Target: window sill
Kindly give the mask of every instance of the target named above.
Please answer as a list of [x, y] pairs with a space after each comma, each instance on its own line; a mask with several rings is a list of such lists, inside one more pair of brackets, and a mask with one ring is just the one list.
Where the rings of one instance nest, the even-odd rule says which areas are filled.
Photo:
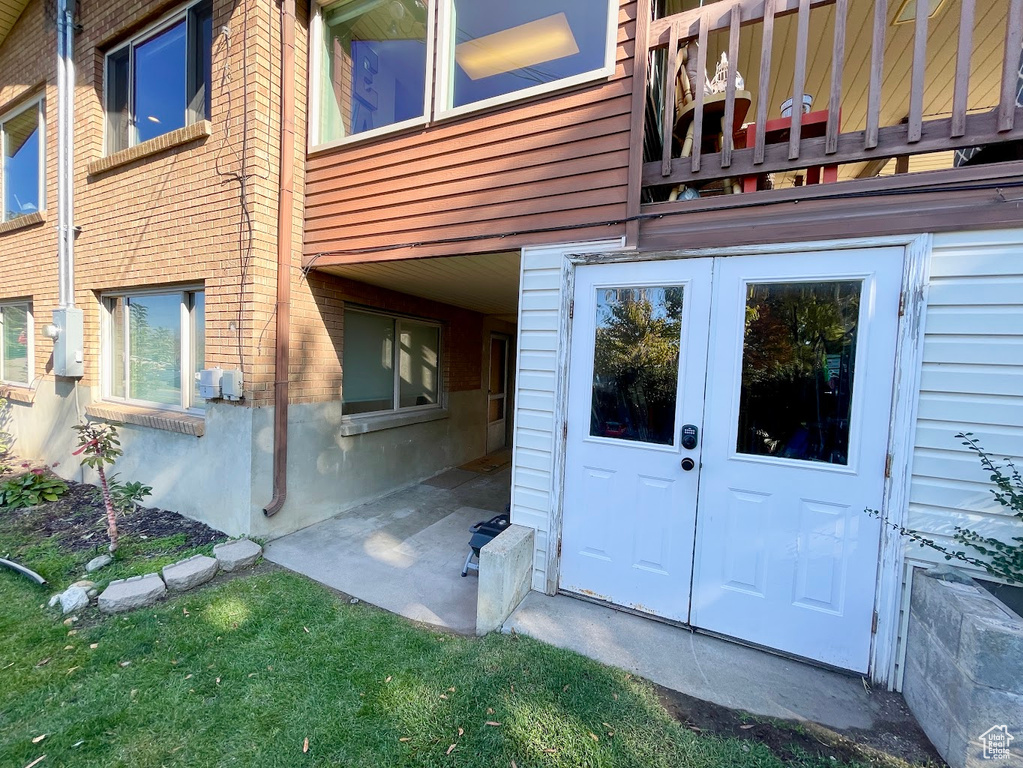
[[205, 417], [192, 414], [117, 403], [103, 402], [88, 405], [85, 410], [88, 416], [101, 420], [118, 422], [168, 431], [199, 437], [205, 434]]
[[449, 412], [445, 407], [407, 413], [402, 412], [364, 415], [343, 417], [339, 426], [339, 434], [346, 437], [445, 419], [449, 417]]
[[28, 405], [31, 405], [34, 401], [35, 392], [31, 387], [24, 385], [8, 384], [0, 383], [0, 397], [10, 402]]
[[203, 120], [101, 158], [90, 162], [88, 170], [90, 176], [100, 175], [114, 169], [161, 153], [169, 149], [209, 137], [213, 131], [211, 121]]
[[25, 215], [0, 223], [0, 234], [4, 234], [10, 232], [15, 231], [45, 223], [47, 218], [45, 209]]

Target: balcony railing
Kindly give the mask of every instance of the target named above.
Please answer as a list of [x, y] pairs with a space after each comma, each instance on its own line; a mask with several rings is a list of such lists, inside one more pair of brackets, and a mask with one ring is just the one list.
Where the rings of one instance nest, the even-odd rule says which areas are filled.
[[[978, 149], [1001, 145], [1015, 160], [1023, 130], [1022, 89], [1023, 0], [891, 0], [721, 0], [699, 8], [652, 20], [646, 34], [648, 89], [646, 103], [634, 99], [634, 109], [646, 113], [646, 139], [642, 172], [643, 202], [653, 202], [835, 180], [909, 171], [908, 157], [937, 152], [947, 153], [935, 167], [954, 167], [968, 162]], [[711, 90], [705, 86], [704, 73], [713, 75], [722, 52], [727, 56]], [[780, 116], [781, 99], [792, 97], [791, 115]], [[807, 95], [815, 102], [808, 115], [800, 107]]]

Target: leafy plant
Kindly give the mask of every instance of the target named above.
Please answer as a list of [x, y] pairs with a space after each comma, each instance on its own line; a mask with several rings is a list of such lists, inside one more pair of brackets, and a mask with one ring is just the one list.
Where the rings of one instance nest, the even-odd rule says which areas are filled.
[[[946, 560], [956, 560], [983, 570], [995, 577], [1013, 584], [1023, 584], [1023, 535], [1012, 537], [1008, 542], [982, 535], [970, 529], [957, 526], [952, 538], [961, 548], [951, 548], [936, 542], [919, 531], [891, 523], [876, 510], [869, 510], [871, 515], [881, 518], [883, 523], [910, 539], [943, 554]], [[996, 501], [1007, 510], [1019, 524], [1023, 526], [1023, 476], [1010, 458], [1003, 459], [1004, 465], [996, 464], [971, 433], [960, 433], [955, 436], [967, 447], [977, 455], [983, 468], [990, 473], [990, 479], [996, 487], [990, 490]]]
[[112, 465], [122, 453], [117, 435], [116, 425], [101, 423], [81, 423], [72, 427], [78, 434], [79, 447], [72, 455], [82, 455], [81, 464], [95, 470], [99, 476], [107, 518], [107, 530], [110, 541], [109, 552], [115, 552], [118, 547], [118, 533], [116, 523], [116, 510], [105, 471], [105, 465]]
[[[152, 493], [152, 487], [137, 481], [123, 483], [119, 481], [117, 474], [111, 474], [107, 479], [111, 499], [116, 512], [123, 515], [133, 513], [139, 504]], [[102, 500], [102, 489], [98, 487], [97, 493]]]
[[13, 435], [5, 429], [10, 417], [9, 413], [10, 409], [9, 403], [4, 397], [0, 396], [0, 476], [10, 472], [12, 468], [9, 462], [12, 456], [13, 441]]
[[68, 490], [67, 485], [59, 478], [49, 474], [44, 469], [33, 469], [27, 473], [0, 483], [0, 507], [12, 509], [18, 509], [55, 501]]

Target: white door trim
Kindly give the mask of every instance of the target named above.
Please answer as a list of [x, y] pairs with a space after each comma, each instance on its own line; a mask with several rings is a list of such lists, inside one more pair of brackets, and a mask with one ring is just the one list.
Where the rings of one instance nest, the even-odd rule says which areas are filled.
[[[562, 288], [558, 327], [561, 344], [558, 351], [555, 403], [555, 438], [551, 492], [550, 542], [546, 554], [546, 593], [557, 593], [560, 567], [559, 547], [563, 517], [569, 363], [571, 344], [571, 305], [576, 265], [702, 257], [808, 252], [824, 250], [850, 250], [900, 245], [906, 248], [903, 289], [905, 300], [898, 328], [897, 355], [892, 425], [889, 435], [889, 451], [892, 455], [891, 473], [886, 484], [882, 512], [891, 523], [902, 524], [909, 488], [924, 334], [923, 319], [925, 315], [932, 238], [929, 233], [795, 243], [779, 243], [729, 248], [683, 249], [672, 251], [639, 252], [632, 250], [615, 250], [617, 243], [601, 245], [597, 243], [564, 246], [562, 266]], [[871, 680], [894, 690], [895, 651], [898, 634], [904, 546], [901, 537], [893, 531], [882, 534], [876, 603], [877, 623], [871, 654]]]

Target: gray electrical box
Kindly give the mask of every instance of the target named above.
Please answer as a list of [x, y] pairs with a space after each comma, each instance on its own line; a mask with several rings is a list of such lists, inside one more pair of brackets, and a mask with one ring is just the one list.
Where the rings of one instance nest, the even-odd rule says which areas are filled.
[[222, 371], [221, 387], [222, 397], [227, 400], [232, 401], [239, 401], [243, 399], [243, 382], [241, 370], [234, 369]]
[[53, 322], [57, 329], [53, 351], [53, 371], [56, 376], [78, 378], [84, 377], [84, 348], [83, 311], [77, 308], [61, 308], [53, 311]]

